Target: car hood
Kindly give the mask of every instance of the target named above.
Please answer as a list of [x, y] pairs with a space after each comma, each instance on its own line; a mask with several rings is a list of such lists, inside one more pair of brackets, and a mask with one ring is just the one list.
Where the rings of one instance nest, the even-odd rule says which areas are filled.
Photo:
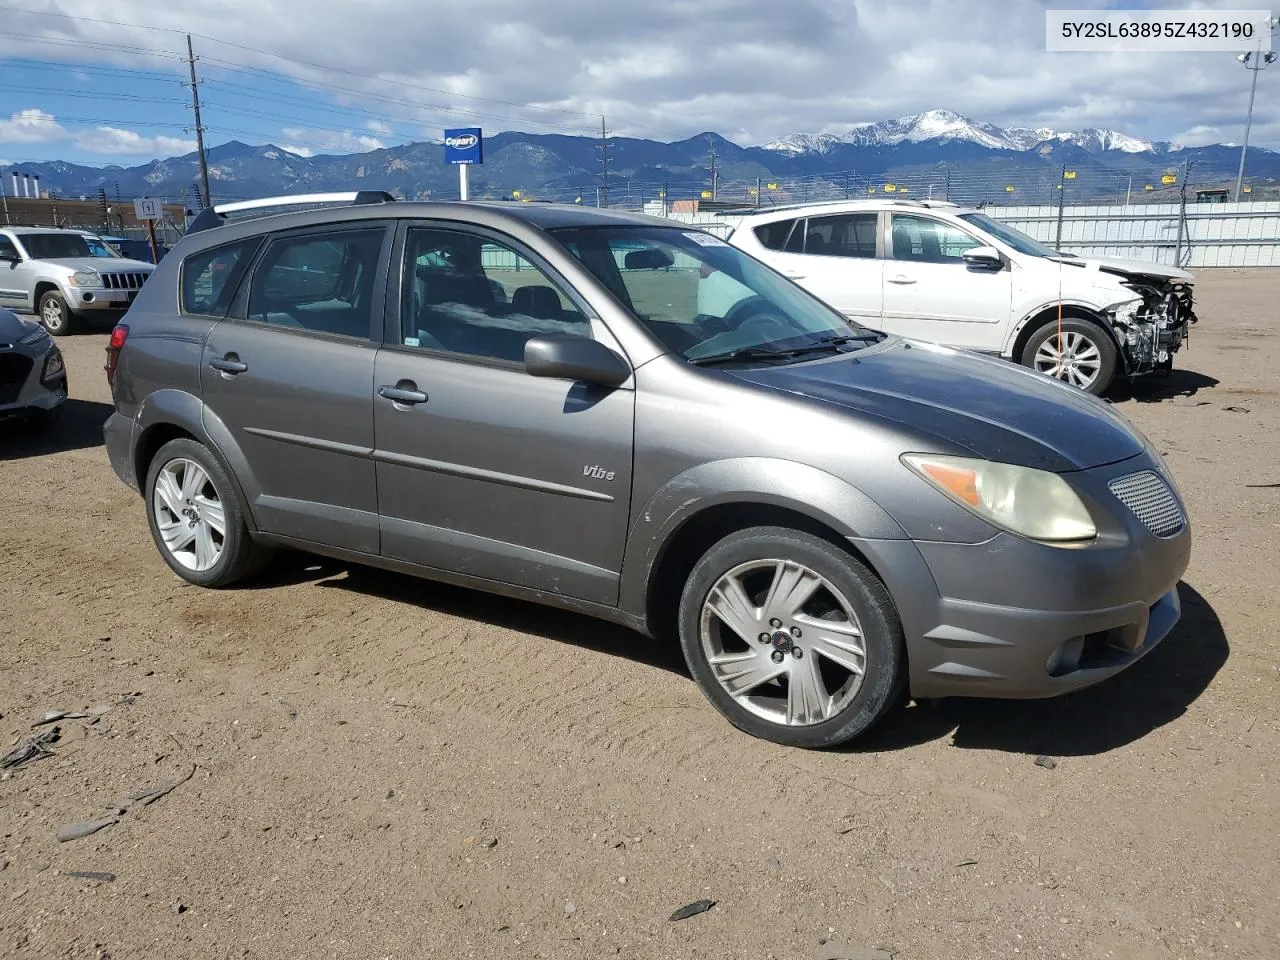
[[11, 311], [0, 307], [0, 345], [8, 344], [13, 345], [18, 343], [33, 332], [36, 326], [34, 323], [24, 321]]
[[1194, 280], [1194, 274], [1176, 267], [1144, 260], [1112, 257], [1070, 257], [1061, 262], [1068, 264], [1082, 264], [1086, 269], [1108, 273], [1120, 272], [1127, 275], [1152, 277], [1187, 282]]
[[1144, 443], [1123, 417], [1105, 403], [1084, 392], [1008, 362], [912, 340], [893, 338], [878, 346], [839, 359], [759, 369], [725, 371], [750, 383], [903, 424], [986, 459], [1059, 472], [1092, 468], [1136, 456], [1145, 449]]
[[154, 270], [154, 265], [149, 263], [130, 259], [98, 257], [83, 257], [79, 258], [67, 258], [43, 259], [38, 262], [53, 264], [66, 268], [72, 271], [91, 270], [101, 273], [130, 272], [150, 272]]

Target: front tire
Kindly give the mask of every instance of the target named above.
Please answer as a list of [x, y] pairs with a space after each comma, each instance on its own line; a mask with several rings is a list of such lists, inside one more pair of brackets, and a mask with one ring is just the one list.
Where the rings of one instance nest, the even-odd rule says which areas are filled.
[[225, 587], [258, 571], [270, 559], [270, 551], [253, 540], [244, 519], [247, 513], [226, 470], [205, 446], [191, 439], [182, 438], [165, 443], [151, 461], [144, 486], [144, 499], [152, 537], [166, 564], [187, 583], [209, 588]]
[[52, 336], [65, 336], [73, 333], [78, 325], [75, 317], [68, 306], [63, 296], [58, 291], [48, 291], [40, 297], [38, 308], [41, 323]]
[[1113, 382], [1117, 363], [1116, 346], [1109, 334], [1098, 324], [1077, 317], [1068, 317], [1061, 320], [1061, 339], [1057, 320], [1049, 321], [1034, 332], [1024, 347], [1020, 361], [1025, 366], [1079, 388], [1095, 396], [1102, 396]]
[[691, 674], [709, 700], [736, 727], [762, 739], [806, 749], [829, 748], [850, 741], [872, 727], [894, 703], [905, 681], [904, 637], [896, 607], [881, 581], [851, 554], [816, 536], [782, 527], [755, 527], [732, 534], [713, 545], [695, 566], [685, 586], [679, 608], [679, 638]]

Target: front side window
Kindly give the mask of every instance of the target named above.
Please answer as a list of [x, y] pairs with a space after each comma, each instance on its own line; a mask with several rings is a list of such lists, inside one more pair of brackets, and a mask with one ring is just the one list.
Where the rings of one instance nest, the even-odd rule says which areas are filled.
[[591, 336], [591, 323], [545, 272], [510, 247], [480, 236], [448, 229], [423, 227], [409, 229], [406, 242], [401, 341], [404, 345], [518, 363], [523, 361], [525, 341], [545, 333]]
[[181, 308], [184, 313], [212, 316], [224, 316], [251, 252], [256, 246], [258, 240], [246, 240], [193, 254], [183, 262], [181, 270]]
[[894, 213], [892, 217], [892, 255], [895, 260], [963, 264], [962, 254], [966, 251], [983, 244], [963, 231], [949, 224], [931, 218]]
[[994, 236], [1018, 252], [1031, 256], [1056, 258], [1062, 256], [1060, 252], [1036, 240], [1025, 233], [982, 213], [966, 213], [957, 215], [965, 221]]
[[89, 250], [89, 255], [94, 257], [105, 258], [121, 258], [119, 253], [108, 244], [100, 238], [92, 235], [84, 235], [83, 238]]
[[255, 321], [353, 337], [370, 338], [378, 261], [386, 231], [381, 226], [280, 238], [269, 244], [254, 274], [248, 298], [248, 318]]
[[0, 257], [16, 259], [20, 258], [17, 249], [11, 240], [6, 237], [0, 236]]
[[21, 240], [30, 258], [38, 260], [53, 260], [91, 257], [95, 255], [85, 237], [80, 234], [64, 232], [22, 234]]
[[860, 213], [809, 218], [806, 225], [804, 250], [806, 254], [854, 258], [875, 258], [878, 213]]
[[599, 280], [632, 315], [672, 351], [692, 362], [784, 362], [812, 352], [853, 349], [880, 339], [881, 335], [852, 324], [837, 312], [756, 259], [709, 234], [676, 228], [619, 226], [557, 229], [550, 231]]

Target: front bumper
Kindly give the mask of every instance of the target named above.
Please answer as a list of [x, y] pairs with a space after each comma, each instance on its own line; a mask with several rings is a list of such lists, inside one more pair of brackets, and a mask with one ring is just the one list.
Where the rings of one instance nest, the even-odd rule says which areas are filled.
[[94, 312], [106, 312], [123, 313], [129, 309], [137, 295], [138, 290], [120, 290], [100, 288], [86, 288], [70, 287], [67, 299], [68, 307], [77, 313]]
[[[1098, 543], [1078, 548], [1051, 547], [1002, 533], [980, 544], [897, 541], [853, 541], [880, 572], [899, 609], [907, 642], [911, 695], [920, 698], [971, 696], [1006, 698], [1046, 698], [1085, 688], [1115, 675], [1146, 655], [1172, 631], [1182, 612], [1176, 585], [1189, 564], [1191, 544], [1189, 522], [1175, 537], [1155, 537], [1115, 499], [1111, 501], [1116, 524]], [[1109, 479], [1156, 467], [1145, 455], [1086, 475], [1085, 488], [1106, 490]]]
[[37, 353], [30, 352], [25, 349], [5, 350], [0, 356], [0, 418], [23, 415], [33, 412], [54, 410], [66, 402], [68, 395], [68, 383], [65, 368], [46, 381], [42, 377], [46, 362], [56, 346]]

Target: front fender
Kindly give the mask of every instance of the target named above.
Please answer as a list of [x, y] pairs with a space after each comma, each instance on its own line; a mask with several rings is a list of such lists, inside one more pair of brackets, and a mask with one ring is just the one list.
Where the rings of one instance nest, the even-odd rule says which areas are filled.
[[620, 605], [624, 611], [643, 615], [652, 575], [667, 543], [688, 521], [706, 509], [725, 504], [760, 504], [793, 510], [828, 527], [840, 536], [889, 540], [906, 539], [908, 534], [872, 498], [842, 478], [799, 462], [769, 458], [736, 458], [708, 462], [692, 467], [667, 481], [634, 514], [624, 555], [620, 589]]
[[[253, 506], [260, 494], [260, 488], [241, 449], [224, 422], [195, 395], [176, 389], [161, 389], [149, 394], [141, 403], [135, 416], [135, 451], [145, 449], [148, 430], [169, 426], [176, 427], [193, 436], [222, 461], [248, 512], [248, 524], [253, 531], [259, 529], [253, 517]], [[139, 488], [145, 484], [145, 465], [137, 464]]]
[[1028, 311], [1011, 327], [1002, 350], [1002, 356], [1018, 359], [1011, 355], [1020, 335], [1029, 323], [1048, 311], [1056, 311], [1060, 302], [1064, 309], [1087, 314], [1090, 319], [1102, 326], [1119, 345], [1119, 340], [1111, 323], [1104, 311], [1095, 303], [1073, 298], [1065, 298], [1060, 301], [1055, 299], [1041, 304]]

